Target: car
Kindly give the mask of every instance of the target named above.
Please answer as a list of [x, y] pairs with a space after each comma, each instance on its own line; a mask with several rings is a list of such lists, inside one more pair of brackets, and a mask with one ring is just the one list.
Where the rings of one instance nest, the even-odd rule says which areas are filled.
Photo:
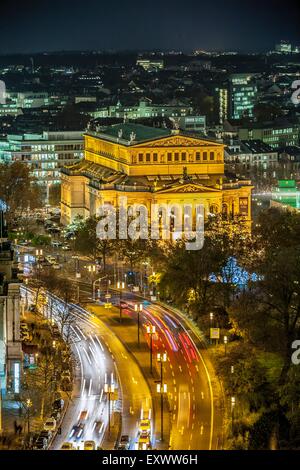
[[70, 251], [71, 249], [69, 245], [63, 245], [62, 248], [63, 251]]
[[69, 442], [64, 442], [61, 447], [61, 450], [75, 450], [73, 444]]
[[63, 409], [64, 405], [64, 400], [59, 398], [57, 399], [52, 403], [52, 407], [53, 409], [61, 411]]
[[56, 270], [60, 270], [61, 269], [61, 265], [58, 263], [56, 262], [52, 264], [52, 268]]
[[51, 241], [51, 246], [53, 247], [57, 247], [57, 248], [62, 246], [62, 243], [58, 241]]
[[84, 444], [84, 450], [94, 450], [96, 449], [96, 445], [94, 441], [92, 440], [88, 441], [85, 441]]
[[93, 429], [95, 433], [100, 434], [101, 434], [104, 429], [104, 424], [102, 420], [97, 420], [94, 422], [94, 426]]
[[61, 415], [60, 411], [58, 410], [53, 410], [51, 414], [51, 418], [54, 418], [57, 422], [60, 419]]
[[138, 442], [138, 450], [147, 450], [151, 448], [151, 446], [150, 437], [148, 436], [144, 437], [140, 436]]
[[56, 420], [53, 418], [49, 418], [45, 421], [44, 426], [44, 430], [49, 431], [55, 431], [56, 427]]
[[83, 421], [87, 419], [88, 415], [88, 411], [86, 410], [82, 410], [80, 413], [79, 417], [79, 421]]
[[140, 434], [147, 435], [149, 435], [151, 431], [151, 428], [150, 419], [143, 419], [140, 421], [139, 430]]
[[47, 439], [43, 437], [38, 437], [33, 446], [34, 449], [37, 450], [43, 450], [47, 449], [48, 443], [47, 444]]
[[54, 257], [50, 255], [46, 257], [46, 259], [49, 263], [53, 264], [57, 262], [55, 257]]
[[28, 311], [35, 313], [37, 308], [36, 305], [33, 304], [29, 306]]
[[78, 422], [77, 424], [73, 426], [69, 436], [70, 438], [79, 439], [83, 434], [85, 426], [84, 423]]
[[71, 374], [69, 369], [68, 369], [61, 371], [61, 379], [66, 381], [71, 382], [72, 378], [71, 379]]
[[44, 430], [40, 432], [39, 437], [41, 437], [47, 439], [47, 442], [49, 442], [52, 437], [52, 431], [51, 431]]
[[130, 445], [130, 440], [128, 435], [122, 435], [120, 439], [119, 445], [118, 446], [118, 450], [128, 450]]

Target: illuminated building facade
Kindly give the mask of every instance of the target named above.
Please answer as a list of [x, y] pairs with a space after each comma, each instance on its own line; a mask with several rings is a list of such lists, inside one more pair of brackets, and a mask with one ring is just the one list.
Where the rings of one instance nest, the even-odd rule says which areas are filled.
[[62, 223], [67, 224], [73, 221], [76, 216], [88, 217], [96, 214], [100, 204], [111, 203], [117, 208], [120, 204], [120, 198], [127, 196], [128, 205], [135, 203], [145, 204], [150, 214], [152, 204], [168, 203], [191, 204], [203, 204], [206, 218], [209, 214], [222, 213], [229, 219], [240, 215], [250, 227], [251, 220], [251, 183], [248, 179], [241, 181], [233, 177], [229, 180], [224, 174], [224, 145], [216, 142], [184, 134], [174, 130], [155, 128], [130, 123], [124, 123], [103, 128], [89, 128], [84, 136], [85, 142], [84, 159], [78, 163], [62, 169], [62, 186], [61, 201]]

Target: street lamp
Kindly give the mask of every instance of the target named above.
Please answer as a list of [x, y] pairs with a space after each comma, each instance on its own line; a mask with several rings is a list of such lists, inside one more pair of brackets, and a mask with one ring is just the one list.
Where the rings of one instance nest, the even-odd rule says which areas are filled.
[[140, 312], [142, 312], [143, 304], [141, 303], [139, 304], [135, 304], [134, 307], [135, 312], [137, 312], [137, 317], [138, 321], [137, 325], [138, 339], [138, 345], [140, 345]]
[[212, 326], [213, 328], [213, 323], [214, 313], [212, 312], [211, 311], [209, 315], [210, 317], [210, 344], [212, 344], [211, 331]]
[[115, 385], [113, 381], [113, 373], [111, 376], [111, 383], [109, 384], [106, 382], [105, 381], [104, 387], [104, 391], [107, 395], [108, 397], [108, 429], [110, 435], [110, 424], [111, 426], [110, 418], [111, 398], [115, 391]]
[[167, 392], [167, 385], [166, 383], [162, 384], [161, 383], [157, 383], [157, 393], [159, 393], [161, 398], [161, 441], [163, 441], [163, 400], [164, 394], [168, 393]]
[[152, 338], [156, 331], [156, 329], [154, 325], [147, 325], [146, 330], [147, 332], [150, 336], [150, 372], [152, 375], [152, 358], [153, 342]]
[[106, 278], [107, 278], [107, 274], [106, 276], [101, 277], [97, 279], [94, 281], [93, 282], [93, 292], [92, 297], [94, 301], [96, 297], [96, 285], [99, 281], [99, 289], [100, 291], [101, 281]]
[[119, 306], [120, 322], [121, 324], [122, 318], [122, 307], [121, 303], [122, 299], [122, 289], [126, 288], [125, 287], [125, 283], [123, 282], [118, 281], [117, 284], [117, 289], [119, 289], [120, 297]]
[[225, 355], [226, 357], [227, 349], [228, 337], [226, 336], [225, 335], [223, 339], [224, 341], [225, 351]]
[[235, 397], [233, 395], [231, 398], [231, 410], [232, 426], [232, 433], [233, 435], [234, 425], [234, 410], [236, 403]]
[[167, 385], [163, 383], [163, 363], [167, 361], [167, 354], [166, 352], [162, 354], [160, 353], [157, 354], [157, 361], [160, 362], [161, 369], [160, 378], [160, 383], [157, 384], [157, 392], [161, 394], [161, 439], [163, 442], [163, 394], [167, 392]]
[[40, 270], [40, 258], [43, 254], [43, 249], [36, 249], [35, 252], [37, 260], [37, 272], [39, 278]]
[[32, 403], [31, 399], [28, 398], [26, 401], [27, 415], [28, 434], [30, 434], [30, 408], [32, 407]]

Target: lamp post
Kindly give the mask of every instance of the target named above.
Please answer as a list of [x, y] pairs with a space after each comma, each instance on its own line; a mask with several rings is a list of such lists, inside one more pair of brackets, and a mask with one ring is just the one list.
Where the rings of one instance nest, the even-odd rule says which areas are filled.
[[101, 282], [102, 280], [108, 277], [106, 276], [108, 275], [101, 277], [97, 279], [94, 281], [93, 282], [93, 300], [95, 300], [96, 296], [96, 285], [99, 281], [99, 288], [100, 290]]
[[224, 336], [223, 340], [224, 340], [225, 353], [225, 357], [227, 353], [227, 349], [228, 337], [226, 336]]
[[231, 411], [232, 427], [232, 434], [233, 436], [234, 428], [234, 410], [236, 403], [236, 401], [234, 396], [232, 396], [231, 399]]
[[104, 387], [104, 391], [107, 395], [108, 399], [108, 429], [110, 435], [111, 420], [110, 419], [111, 398], [111, 397], [114, 393], [115, 389], [115, 385], [113, 379], [113, 373], [111, 376], [111, 383], [109, 384], [105, 381]]
[[36, 249], [35, 252], [37, 260], [37, 276], [39, 279], [40, 271], [40, 258], [43, 254], [43, 249]]
[[163, 441], [163, 397], [167, 392], [167, 384], [163, 384], [159, 382], [158, 384], [157, 382], [157, 391], [160, 395], [161, 401], [161, 441]]
[[122, 307], [121, 303], [122, 299], [122, 291], [125, 287], [125, 283], [123, 282], [118, 281], [117, 284], [117, 288], [119, 291], [120, 296], [119, 301], [119, 308], [120, 320], [120, 324], [122, 321]]
[[28, 434], [30, 434], [30, 409], [32, 406], [32, 401], [28, 398], [26, 401], [27, 417]]
[[163, 393], [166, 393], [167, 389], [167, 385], [163, 383], [163, 365], [167, 360], [167, 354], [166, 352], [162, 354], [160, 353], [157, 354], [157, 360], [160, 364], [160, 384], [156, 384], [161, 386], [159, 390], [157, 386], [157, 391], [162, 394], [161, 395], [161, 439], [163, 442]]
[[137, 326], [138, 340], [138, 344], [140, 347], [140, 312], [142, 312], [143, 304], [141, 303], [139, 304], [135, 304], [134, 307], [135, 312], [137, 312], [137, 321], [138, 319]]
[[211, 332], [211, 328], [213, 328], [213, 320], [214, 316], [213, 312], [210, 312], [209, 316], [210, 314], [210, 344], [212, 344]]
[[152, 338], [156, 331], [156, 329], [154, 325], [148, 325], [146, 328], [147, 333], [150, 335], [150, 372], [152, 375], [152, 356], [153, 344], [153, 340]]

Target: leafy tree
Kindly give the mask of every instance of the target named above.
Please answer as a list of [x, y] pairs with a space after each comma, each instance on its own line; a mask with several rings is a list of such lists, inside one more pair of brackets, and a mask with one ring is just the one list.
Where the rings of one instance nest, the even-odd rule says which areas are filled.
[[9, 223], [17, 214], [17, 213], [28, 208], [32, 209], [41, 206], [41, 192], [40, 188], [36, 183], [34, 179], [30, 176], [29, 167], [21, 162], [14, 162], [11, 164], [0, 164], [0, 198], [5, 204], [7, 208], [7, 216]]
[[97, 223], [101, 219], [95, 216], [82, 221], [79, 223], [75, 241], [75, 250], [82, 254], [91, 258], [92, 260], [99, 259], [102, 261], [103, 267], [103, 271], [106, 272], [107, 256], [112, 255], [117, 248], [116, 240], [111, 240], [107, 239], [101, 240], [97, 235], [96, 231]]

